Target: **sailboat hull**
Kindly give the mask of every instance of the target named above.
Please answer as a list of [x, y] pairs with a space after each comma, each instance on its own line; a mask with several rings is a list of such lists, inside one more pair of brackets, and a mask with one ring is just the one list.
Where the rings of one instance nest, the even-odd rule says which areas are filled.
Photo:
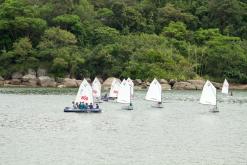
[[133, 106], [123, 106], [122, 109], [125, 110], [133, 110]]
[[151, 105], [151, 107], [156, 108], [163, 108], [163, 105], [159, 104], [153, 104], [155, 105]]
[[84, 113], [99, 113], [103, 111], [100, 109], [95, 108], [91, 109], [76, 109], [69, 107], [65, 107], [64, 110], [64, 112], [69, 112]]

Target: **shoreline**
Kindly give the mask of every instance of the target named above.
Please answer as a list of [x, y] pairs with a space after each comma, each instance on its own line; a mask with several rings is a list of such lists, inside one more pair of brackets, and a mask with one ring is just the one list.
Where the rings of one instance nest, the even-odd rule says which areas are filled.
[[[55, 78], [47, 76], [43, 76], [37, 77], [34, 75], [29, 74], [24, 76], [14, 77], [9, 80], [4, 80], [1, 76], [0, 79], [0, 87], [27, 88], [79, 88], [80, 84], [81, 84], [82, 80], [73, 79], [69, 78]], [[170, 80], [160, 79], [158, 80], [162, 86], [162, 90], [202, 90], [203, 87], [206, 81], [201, 79], [195, 80], [188, 80], [184, 81]], [[135, 86], [135, 90], [147, 90], [151, 82], [147, 80], [136, 79], [134, 80], [133, 81]], [[121, 80], [117, 78], [111, 77], [110, 77], [105, 80], [98, 78], [100, 81], [102, 85], [102, 90], [109, 90], [111, 86], [112, 81], [115, 79]], [[247, 84], [244, 84], [230, 83], [229, 89], [232, 90], [247, 90]], [[220, 83], [216, 82], [212, 82], [216, 89], [221, 89], [224, 82]], [[90, 83], [93, 81], [89, 78], [84, 78]]]

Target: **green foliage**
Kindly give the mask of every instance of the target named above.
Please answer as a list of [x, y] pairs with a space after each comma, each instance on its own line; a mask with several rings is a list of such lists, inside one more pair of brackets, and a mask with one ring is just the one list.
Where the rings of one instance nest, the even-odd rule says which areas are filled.
[[6, 0], [0, 2], [0, 74], [8, 78], [15, 71], [25, 72], [30, 68], [36, 69], [40, 67], [47, 69], [49, 73], [60, 77], [67, 76], [81, 78], [86, 76], [93, 77], [98, 75], [104, 78], [111, 76], [138, 78], [144, 79], [161, 78], [182, 80], [203, 77], [209, 77], [215, 80], [227, 78], [232, 82], [240, 82], [247, 83], [247, 2], [242, 0], [195, 0], [191, 1], [185, 0], [176, 1], [172, 0], [117, 0], [113, 1], [105, 0], [41, 0], [37, 1], [29, 0]]

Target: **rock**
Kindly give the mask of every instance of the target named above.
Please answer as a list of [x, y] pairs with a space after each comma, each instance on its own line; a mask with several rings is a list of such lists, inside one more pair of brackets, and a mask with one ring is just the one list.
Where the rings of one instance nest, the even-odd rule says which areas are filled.
[[56, 83], [54, 79], [55, 78], [51, 78], [48, 76], [42, 76], [38, 77], [38, 83], [43, 87], [56, 87]]
[[171, 86], [172, 88], [177, 81], [173, 79], [171, 79], [171, 81], [170, 79], [168, 84], [172, 85]]
[[66, 87], [75, 87], [73, 88], [78, 87], [76, 80], [76, 79], [65, 78], [63, 82], [63, 85]]
[[36, 79], [36, 76], [31, 74], [26, 74], [28, 75], [24, 75], [22, 78], [23, 83], [24, 82], [29, 82], [27, 81], [32, 80]]
[[16, 73], [13, 73], [11, 77], [13, 78], [11, 79], [21, 79], [23, 76], [23, 74], [19, 72], [14, 72]]
[[4, 85], [4, 81], [0, 80], [0, 86], [3, 86]]
[[221, 89], [222, 85], [221, 83], [212, 82], [212, 83], [215, 87], [217, 89]]
[[178, 90], [196, 90], [196, 86], [188, 82], [177, 82], [173, 85], [173, 89]]
[[134, 86], [134, 90], [138, 90], [136, 91], [141, 90], [143, 89], [142, 86]]
[[141, 85], [142, 84], [142, 80], [140, 79], [136, 79], [132, 82], [134, 82], [134, 85]]
[[168, 84], [168, 81], [164, 79], [161, 79], [159, 80], [160, 84]]
[[[111, 87], [112, 82], [114, 79], [114, 77], [109, 77], [111, 78], [107, 78], [103, 83], [102, 86], [107, 87]], [[120, 79], [117, 79], [116, 77], [116, 79], [120, 81]]]
[[230, 84], [229, 88], [231, 89], [229, 90], [247, 90], [247, 84]]
[[34, 75], [36, 78], [36, 71], [32, 69], [28, 69], [28, 74], [30, 75]]
[[67, 86], [63, 85], [59, 85], [56, 87], [61, 88], [65, 88]]
[[4, 81], [4, 79], [1, 75], [0, 77], [0, 81]]
[[146, 86], [150, 86], [151, 83], [149, 82], [145, 82]]
[[193, 84], [196, 88], [198, 90], [202, 90], [205, 83], [205, 80], [188, 80], [189, 83]]
[[37, 87], [38, 83], [38, 79], [30, 79], [29, 81], [23, 82], [22, 81], [22, 85], [28, 86], [31, 87]]
[[43, 76], [47, 76], [47, 70], [45, 69], [39, 68], [37, 71], [37, 76], [39, 77]]
[[76, 80], [77, 87], [81, 87], [80, 86], [83, 80]]
[[11, 84], [11, 80], [6, 80], [5, 79], [4, 84]]
[[19, 79], [12, 79], [11, 82], [12, 85], [21, 85], [21, 80]]
[[171, 86], [168, 84], [161, 84], [162, 90], [171, 90]]

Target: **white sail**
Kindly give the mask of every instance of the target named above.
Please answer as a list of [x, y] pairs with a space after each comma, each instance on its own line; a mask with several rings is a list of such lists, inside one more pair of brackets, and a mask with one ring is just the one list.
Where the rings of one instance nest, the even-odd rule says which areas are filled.
[[224, 94], [228, 94], [229, 88], [229, 84], [227, 80], [225, 78], [222, 88], [222, 93]]
[[207, 80], [203, 88], [202, 95], [201, 93], [200, 103], [203, 104], [216, 105], [216, 89], [211, 82]]
[[110, 97], [117, 98], [118, 97], [118, 93], [120, 86], [121, 82], [118, 80], [114, 78], [114, 80], [112, 82], [110, 91], [109, 96]]
[[161, 102], [162, 89], [160, 84], [155, 78], [151, 83], [150, 85], [147, 93], [145, 99], [150, 101]]
[[118, 94], [117, 102], [122, 103], [130, 103], [131, 99], [130, 100], [131, 94], [131, 88], [128, 82], [124, 79], [121, 83]]
[[77, 103], [81, 102], [88, 103], [88, 104], [93, 103], [92, 87], [90, 85], [87, 81], [88, 80], [84, 79], [80, 86], [76, 97], [75, 102], [79, 102]]
[[93, 97], [98, 98], [102, 97], [101, 96], [101, 84], [97, 77], [96, 76], [92, 84], [93, 96]]
[[129, 78], [128, 77], [127, 81], [131, 87], [131, 96], [135, 95], [134, 94], [134, 85], [133, 81]]

